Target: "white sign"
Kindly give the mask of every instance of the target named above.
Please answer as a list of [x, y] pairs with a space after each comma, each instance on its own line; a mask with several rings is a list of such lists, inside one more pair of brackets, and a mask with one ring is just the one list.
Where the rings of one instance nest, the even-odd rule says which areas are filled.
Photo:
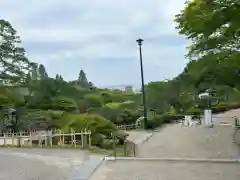
[[208, 109], [204, 110], [204, 117], [205, 125], [208, 127], [212, 127], [213, 123], [212, 118], [212, 110]]
[[192, 126], [192, 117], [190, 116], [185, 116], [184, 122], [184, 126]]

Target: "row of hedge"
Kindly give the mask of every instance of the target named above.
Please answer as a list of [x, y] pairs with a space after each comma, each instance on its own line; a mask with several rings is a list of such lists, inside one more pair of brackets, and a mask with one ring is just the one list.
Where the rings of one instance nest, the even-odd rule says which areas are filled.
[[[147, 128], [149, 129], [153, 129], [159, 127], [163, 124], [167, 124], [172, 122], [176, 120], [182, 119], [184, 116], [185, 115], [189, 115], [198, 116], [202, 114], [203, 114], [203, 110], [194, 107], [189, 109], [181, 115], [177, 114], [176, 111], [171, 110], [171, 111], [164, 113], [160, 115], [156, 115], [152, 117], [149, 117], [147, 123]], [[237, 109], [240, 108], [240, 103], [233, 103], [229, 104], [225, 103], [219, 103], [221, 104], [217, 104], [211, 107], [213, 114], [220, 113], [233, 109]]]

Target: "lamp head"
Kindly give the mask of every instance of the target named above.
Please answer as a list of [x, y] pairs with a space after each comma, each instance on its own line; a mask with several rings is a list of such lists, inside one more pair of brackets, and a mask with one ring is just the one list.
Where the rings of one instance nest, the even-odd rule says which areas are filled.
[[139, 46], [141, 46], [143, 41], [145, 40], [139, 38], [139, 39], [136, 40]]

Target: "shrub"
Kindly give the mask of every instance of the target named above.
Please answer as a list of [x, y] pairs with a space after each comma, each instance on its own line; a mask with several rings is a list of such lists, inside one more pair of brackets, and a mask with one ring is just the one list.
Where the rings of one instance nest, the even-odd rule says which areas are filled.
[[202, 111], [201, 110], [201, 109], [194, 107], [192, 107], [190, 108], [186, 111], [187, 116], [188, 115], [192, 115], [194, 119], [195, 118], [198, 118], [200, 115]]
[[147, 127], [148, 129], [152, 129], [156, 128], [160, 126], [164, 123], [165, 119], [165, 115], [161, 114], [163, 115], [157, 115], [148, 119], [147, 123]]
[[103, 99], [102, 101], [101, 96], [92, 94], [90, 94], [85, 96], [84, 95], [84, 99], [89, 103], [90, 107], [101, 107], [103, 102]]
[[69, 111], [76, 111], [78, 107], [77, 106], [76, 102], [72, 99], [67, 97], [61, 96], [54, 98], [52, 101], [51, 105], [52, 109], [58, 110]]
[[103, 139], [102, 143], [100, 147], [104, 148], [105, 149], [112, 149], [113, 147], [113, 140], [111, 139]]
[[140, 112], [136, 111], [133, 111], [129, 109], [126, 109], [122, 111], [119, 115], [118, 121], [115, 123], [120, 124], [134, 124], [139, 117], [141, 116]]
[[89, 129], [92, 133], [93, 135], [98, 134], [103, 134], [109, 137], [111, 136], [111, 132], [113, 132], [117, 131], [117, 128], [115, 124], [101, 116], [97, 115], [84, 114], [82, 115], [75, 115], [72, 117], [73, 121], [71, 125], [70, 125], [75, 131], [79, 131], [86, 128], [87, 129]]
[[225, 103], [219, 103], [221, 104], [216, 104], [216, 105], [211, 107], [213, 113], [217, 113], [224, 112], [230, 109], [229, 105]]
[[103, 143], [103, 141], [106, 137], [106, 136], [100, 133], [101, 134], [98, 134], [92, 135], [91, 139], [92, 138], [91, 144], [92, 142], [92, 145], [95, 145], [100, 147]]
[[119, 140], [119, 144], [123, 145], [126, 138], [129, 134], [124, 131], [118, 131], [116, 134], [116, 136]]

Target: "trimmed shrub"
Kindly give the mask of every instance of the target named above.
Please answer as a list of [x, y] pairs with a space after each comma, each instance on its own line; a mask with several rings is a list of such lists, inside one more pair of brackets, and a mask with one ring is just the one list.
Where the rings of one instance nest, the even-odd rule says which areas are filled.
[[165, 123], [166, 115], [161, 114], [163, 115], [157, 115], [148, 119], [147, 124], [147, 128], [149, 129], [153, 129], [158, 127]]
[[92, 142], [92, 145], [95, 145], [100, 147], [103, 143], [103, 140], [107, 137], [105, 135], [101, 134], [94, 134], [96, 135], [92, 135], [91, 139], [92, 138], [91, 144]]
[[224, 103], [219, 103], [221, 104], [216, 104], [216, 105], [211, 107], [213, 113], [219, 113], [224, 112], [230, 109], [230, 106], [228, 104]]
[[194, 119], [195, 118], [199, 118], [200, 115], [202, 111], [201, 110], [201, 109], [194, 107], [189, 108], [186, 112], [186, 115], [192, 115]]
[[104, 139], [102, 142], [101, 147], [105, 149], [112, 149], [113, 147], [113, 140], [111, 139]]
[[51, 104], [52, 109], [59, 110], [68, 111], [72, 112], [70, 111], [75, 111], [79, 108], [78, 107], [76, 103], [73, 99], [67, 97], [61, 96], [54, 98], [51, 103]]

